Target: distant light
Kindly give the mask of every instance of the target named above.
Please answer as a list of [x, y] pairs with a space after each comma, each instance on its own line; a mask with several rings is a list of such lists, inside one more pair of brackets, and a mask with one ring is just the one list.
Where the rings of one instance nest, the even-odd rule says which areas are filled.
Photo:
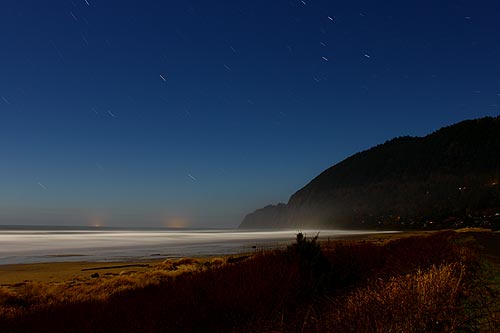
[[160, 78], [165, 82], [166, 82], [166, 78], [161, 74], [160, 73]]
[[322, 59], [325, 61], [328, 61], [328, 58], [327, 58], [323, 56], [322, 55]]
[[91, 227], [97, 228], [105, 226], [104, 218], [101, 216], [91, 216], [87, 222], [87, 225]]
[[180, 217], [174, 217], [170, 218], [167, 218], [164, 222], [164, 226], [168, 228], [185, 228], [189, 227], [189, 222], [187, 219]]
[[364, 55], [366, 58], [370, 58], [372, 57], [368, 54], [364, 54]]
[[326, 17], [331, 21], [335, 20], [330, 16]]

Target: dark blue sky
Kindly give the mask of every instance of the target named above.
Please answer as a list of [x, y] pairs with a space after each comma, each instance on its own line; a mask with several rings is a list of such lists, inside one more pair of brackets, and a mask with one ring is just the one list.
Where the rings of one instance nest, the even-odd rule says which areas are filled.
[[246, 213], [267, 204], [287, 200], [290, 195], [326, 168], [352, 154], [399, 135], [425, 135], [442, 126], [465, 119], [500, 114], [500, 3], [494, 1], [207, 1], [2, 0], [0, 16], [0, 224], [47, 224], [235, 227]]

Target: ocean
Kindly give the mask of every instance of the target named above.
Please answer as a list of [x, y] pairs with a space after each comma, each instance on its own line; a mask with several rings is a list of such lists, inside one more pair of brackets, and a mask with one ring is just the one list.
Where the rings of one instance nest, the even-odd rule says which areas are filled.
[[[246, 253], [263, 249], [282, 247], [292, 243], [295, 239], [298, 230], [257, 230], [251, 231], [230, 229], [226, 230], [192, 229], [181, 230], [151, 229], [138, 229], [58, 227], [26, 227], [0, 226], [0, 265], [5, 264], [33, 263], [71, 261], [133, 261], [168, 258], [225, 255], [231, 254]], [[299, 230], [310, 238], [319, 233], [320, 238], [335, 238], [356, 235], [380, 233], [387, 233], [392, 231], [328, 230]]]

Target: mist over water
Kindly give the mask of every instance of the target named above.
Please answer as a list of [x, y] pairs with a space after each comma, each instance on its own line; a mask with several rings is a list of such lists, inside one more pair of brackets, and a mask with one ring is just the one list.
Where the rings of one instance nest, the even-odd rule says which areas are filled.
[[[113, 230], [99, 229], [95, 230], [70, 228], [39, 228], [35, 229], [23, 228], [2, 228], [0, 232], [0, 264], [28, 263], [66, 261], [105, 261], [138, 260], [231, 254], [255, 251], [255, 249], [277, 247], [292, 243], [296, 236], [298, 230], [260, 231], [213, 230], [128, 230], [120, 229]], [[312, 237], [319, 233], [320, 238], [333, 238], [352, 235], [383, 233], [388, 232], [340, 230], [300, 230], [307, 236]]]

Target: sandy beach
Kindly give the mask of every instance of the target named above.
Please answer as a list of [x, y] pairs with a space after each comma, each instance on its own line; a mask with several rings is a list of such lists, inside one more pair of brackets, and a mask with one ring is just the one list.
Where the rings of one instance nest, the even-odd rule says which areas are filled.
[[20, 283], [33, 282], [59, 283], [76, 279], [91, 279], [91, 275], [97, 272], [101, 275], [116, 275], [125, 272], [138, 272], [148, 270], [154, 265], [158, 263], [158, 260], [146, 262], [115, 262], [111, 263], [107, 262], [61, 262], [45, 263], [23, 264], [0, 265], [0, 286], [12, 286]]

